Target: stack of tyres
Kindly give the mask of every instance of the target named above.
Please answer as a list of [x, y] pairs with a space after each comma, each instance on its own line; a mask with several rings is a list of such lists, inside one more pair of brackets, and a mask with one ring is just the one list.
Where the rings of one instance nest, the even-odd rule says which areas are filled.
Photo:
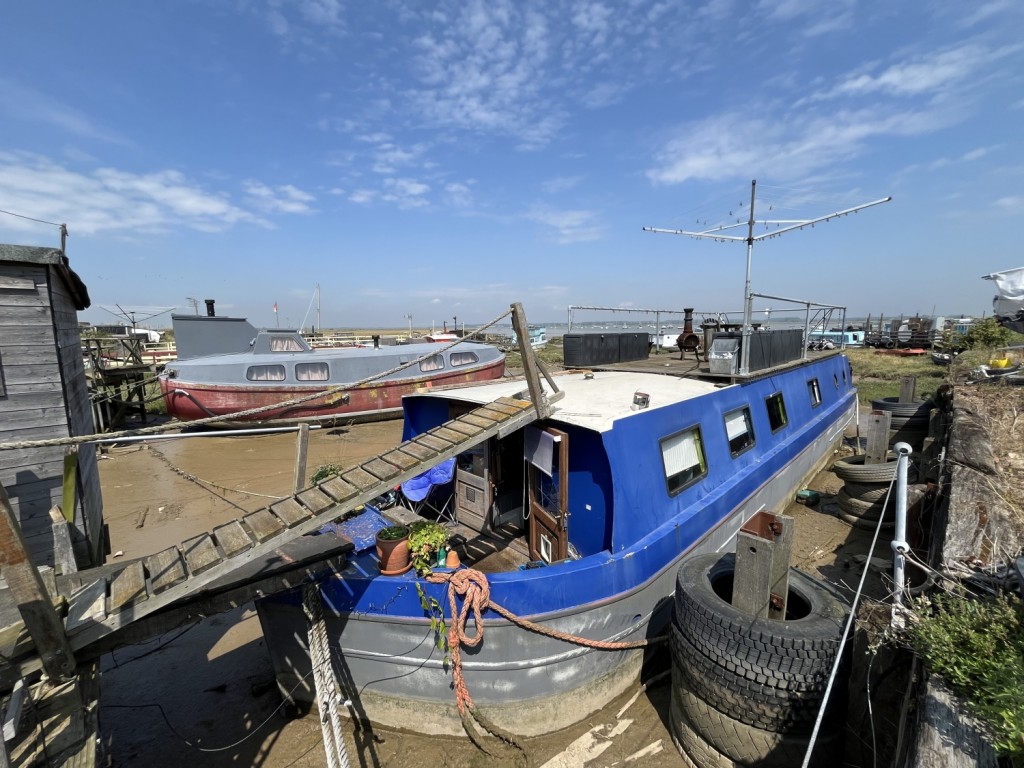
[[[678, 569], [671, 639], [672, 681], [670, 728], [677, 747], [690, 766], [701, 768], [732, 768], [739, 765], [766, 768], [801, 765], [810, 745], [810, 738], [836, 660], [849, 608], [831, 589], [800, 571], [790, 570], [787, 617], [783, 620], [758, 619], [732, 608], [731, 598], [735, 556], [714, 553], [692, 557]], [[842, 765], [847, 664], [843, 663], [834, 684], [823, 723], [813, 747], [811, 766]]]
[[891, 413], [889, 444], [894, 445], [898, 442], [906, 442], [915, 450], [920, 450], [924, 440], [927, 437], [931, 410], [936, 407], [933, 400], [901, 402], [896, 396], [871, 400], [873, 410], [886, 411]]
[[[889, 519], [881, 524], [883, 529], [894, 527], [895, 516], [895, 480], [898, 454], [890, 452], [883, 463], [867, 464], [863, 455], [849, 457], [836, 461], [831, 468], [835, 475], [845, 483], [836, 498], [839, 509], [839, 517], [855, 527], [874, 530], [884, 515], [888, 515]], [[917, 471], [911, 462], [908, 468], [908, 484], [917, 481]]]

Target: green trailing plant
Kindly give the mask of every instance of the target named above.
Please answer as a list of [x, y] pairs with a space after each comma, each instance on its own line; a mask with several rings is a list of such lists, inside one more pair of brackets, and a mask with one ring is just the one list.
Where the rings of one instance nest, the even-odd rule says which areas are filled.
[[1024, 607], [1018, 597], [1009, 595], [975, 598], [942, 592], [933, 598], [919, 597], [914, 604], [914, 619], [906, 631], [910, 645], [931, 670], [944, 678], [991, 731], [994, 746], [1000, 754], [1010, 759], [1014, 767], [1024, 766]]
[[421, 585], [418, 581], [416, 587], [423, 612], [430, 618], [430, 627], [434, 634], [435, 647], [444, 654], [444, 665], [449, 666], [450, 654], [447, 639], [446, 625], [442, 606], [436, 598], [426, 594]]
[[437, 561], [437, 553], [446, 546], [449, 536], [449, 531], [442, 524], [425, 520], [413, 522], [409, 527], [409, 546], [412, 563], [418, 574], [426, 575], [432, 572], [432, 567]]
[[326, 463], [317, 467], [310, 477], [310, 484], [316, 485], [332, 476], [339, 474], [343, 468], [339, 465], [334, 463]]

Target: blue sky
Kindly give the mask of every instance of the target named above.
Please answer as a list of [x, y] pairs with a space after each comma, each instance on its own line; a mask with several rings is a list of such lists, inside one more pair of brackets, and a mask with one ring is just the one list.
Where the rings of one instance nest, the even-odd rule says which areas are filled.
[[[394, 325], [486, 321], [520, 300], [534, 321], [564, 321], [568, 304], [737, 310], [741, 307], [745, 246], [642, 232], [644, 226], [693, 229], [746, 217], [752, 179], [758, 180], [757, 218], [805, 219], [891, 195], [892, 203], [756, 245], [752, 278], [755, 291], [846, 305], [853, 315], [990, 312], [992, 288], [980, 275], [1021, 265], [1024, 158], [1024, 2], [929, 2], [780, 0], [776, 2], [627, 0], [414, 2], [318, 0], [187, 0], [179, 2], [7, 3], [0, 57], [0, 209], [69, 226], [68, 255], [94, 300], [82, 319], [109, 323], [104, 306], [188, 308], [187, 297], [216, 298], [221, 311], [271, 326], [277, 301], [282, 325], [299, 325], [319, 283], [323, 326]], [[0, 241], [55, 246], [57, 229], [0, 213]]]

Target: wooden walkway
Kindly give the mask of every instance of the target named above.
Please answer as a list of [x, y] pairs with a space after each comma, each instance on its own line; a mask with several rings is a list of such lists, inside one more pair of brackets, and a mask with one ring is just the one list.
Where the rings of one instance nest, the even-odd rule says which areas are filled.
[[398, 447], [288, 498], [151, 556], [116, 569], [105, 567], [78, 573], [75, 579], [86, 585], [71, 596], [65, 626], [69, 644], [77, 657], [89, 657], [89, 646], [116, 632], [166, 608], [198, 597], [215, 582], [266, 557], [285, 544], [314, 531], [440, 462], [499, 435], [511, 433], [539, 417], [531, 401], [501, 398], [404, 443]]

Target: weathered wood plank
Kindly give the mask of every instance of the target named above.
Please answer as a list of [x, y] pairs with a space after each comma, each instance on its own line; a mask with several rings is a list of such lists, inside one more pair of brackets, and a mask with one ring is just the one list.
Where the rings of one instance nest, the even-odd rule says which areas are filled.
[[114, 612], [129, 604], [147, 599], [146, 578], [144, 569], [141, 560], [130, 563], [118, 574], [110, 580], [109, 612]]
[[102, 621], [106, 616], [105, 604], [106, 600], [106, 579], [97, 579], [73, 595], [69, 602], [66, 624], [67, 631], [71, 631], [94, 621]]
[[153, 594], [158, 594], [188, 577], [181, 559], [179, 550], [174, 546], [144, 558], [144, 566], [148, 574]]
[[309, 518], [309, 513], [299, 504], [292, 498], [288, 498], [275, 503], [270, 506], [271, 511], [276, 515], [290, 528]]
[[460, 420], [466, 423], [474, 425], [484, 429], [488, 428], [494, 424], [493, 420], [482, 417], [474, 413], [468, 413], [459, 418]]
[[499, 404], [510, 407], [519, 411], [525, 410], [531, 408], [532, 404], [529, 400], [525, 400], [504, 396], [494, 401], [494, 404]]
[[918, 727], [916, 731], [916, 742], [912, 759], [907, 763], [910, 768], [995, 768], [999, 764], [989, 737], [977, 720], [968, 712], [966, 707], [938, 677], [930, 675], [923, 690], [918, 705]]
[[409, 469], [415, 466], [419, 463], [418, 459], [398, 449], [395, 449], [381, 456], [387, 462], [404, 470]]
[[512, 416], [520, 412], [524, 409], [518, 405], [502, 403], [500, 400], [487, 404], [483, 410], [496, 411], [508, 416]]
[[284, 529], [283, 523], [267, 509], [262, 509], [245, 516], [244, 521], [255, 536], [258, 542], [262, 542], [271, 538]]
[[366, 462], [361, 465], [362, 469], [376, 477], [380, 481], [385, 481], [390, 479], [399, 474], [401, 470], [397, 467], [385, 461], [378, 457]]
[[341, 502], [350, 498], [358, 493], [358, 489], [349, 483], [336, 476], [325, 481], [319, 485], [320, 489], [330, 496], [337, 502]]
[[182, 543], [181, 548], [189, 573], [193, 576], [204, 572], [222, 559], [210, 534], [205, 532], [199, 536], [190, 539]]
[[215, 528], [213, 534], [225, 557], [230, 558], [237, 554], [250, 548], [254, 543], [237, 520]]
[[438, 452], [446, 450], [453, 445], [452, 441], [439, 437], [430, 433], [424, 433], [411, 440], [409, 445], [421, 445], [433, 451]]
[[335, 503], [332, 498], [322, 491], [317, 487], [312, 487], [305, 490], [298, 494], [297, 497], [301, 503], [311, 510], [315, 514], [327, 509]]
[[481, 427], [462, 420], [460, 416], [459, 420], [449, 421], [446, 425], [446, 427], [467, 437], [471, 437], [483, 431]]
[[398, 450], [410, 456], [417, 461], [423, 461], [431, 459], [436, 455], [436, 451], [414, 441], [410, 441], [399, 446]]
[[867, 418], [866, 428], [867, 438], [865, 453], [865, 464], [874, 464], [885, 463], [887, 459], [889, 443], [889, 433], [892, 414], [888, 411], [873, 411]]
[[378, 484], [381, 480], [367, 472], [360, 467], [357, 467], [343, 472], [341, 476], [347, 482], [362, 491]]
[[502, 422], [511, 416], [503, 410], [496, 409], [489, 406], [486, 406], [479, 409], [474, 412], [478, 417], [489, 419], [498, 423]]
[[430, 431], [430, 434], [441, 438], [452, 444], [459, 444], [465, 440], [465, 436], [444, 426], [438, 427]]

